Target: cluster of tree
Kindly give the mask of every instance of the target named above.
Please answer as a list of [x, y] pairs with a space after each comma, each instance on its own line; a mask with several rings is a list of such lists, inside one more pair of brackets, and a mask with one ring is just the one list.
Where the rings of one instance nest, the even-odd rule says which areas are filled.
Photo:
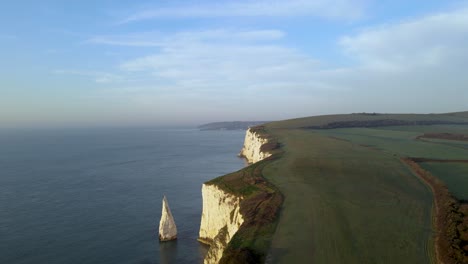
[[425, 133], [424, 135], [420, 136], [417, 137], [420, 138], [427, 138], [442, 139], [449, 140], [464, 141], [468, 141], [468, 135], [460, 134], [442, 133]]
[[467, 201], [461, 201], [452, 195], [442, 181], [435, 177], [429, 172], [425, 170], [415, 162], [419, 159], [406, 158], [402, 160], [427, 184], [431, 187], [434, 197], [435, 216], [437, 232], [436, 237], [436, 253], [437, 257], [441, 263], [468, 263], [468, 205]]
[[430, 125], [440, 125], [444, 124], [463, 125], [468, 125], [468, 122], [457, 122], [438, 120], [419, 120], [413, 121], [393, 119], [381, 119], [377, 120], [359, 120], [345, 121], [331, 122], [323, 125], [303, 127], [303, 128], [308, 129], [329, 129], [342, 128], [365, 127], [367, 128], [372, 127], [395, 126], [407, 126]]

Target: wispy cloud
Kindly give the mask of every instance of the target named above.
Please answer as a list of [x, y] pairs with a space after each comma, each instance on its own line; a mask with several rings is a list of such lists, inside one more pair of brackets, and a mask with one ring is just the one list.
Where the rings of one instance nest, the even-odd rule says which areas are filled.
[[[164, 36], [162, 41], [154, 41], [155, 45], [160, 46], [159, 51], [150, 55], [130, 60], [120, 65], [121, 70], [128, 73], [143, 72], [152, 76], [159, 82], [172, 85], [175, 89], [184, 90], [189, 89], [201, 92], [226, 91], [230, 89], [254, 92], [258, 87], [271, 88], [305, 86], [309, 87], [312, 81], [310, 73], [317, 67], [318, 62], [296, 50], [278, 45], [273, 41], [285, 35], [280, 31], [274, 30], [252, 31], [232, 31], [221, 30], [217, 31], [187, 32]], [[124, 40], [118, 43], [134, 45], [132, 41], [128, 42]], [[141, 40], [137, 43], [149, 43]]]
[[120, 75], [110, 73], [93, 71], [71, 70], [54, 70], [53, 73], [56, 74], [73, 75], [87, 77], [91, 78], [97, 83], [107, 83], [120, 82], [124, 80]]
[[345, 36], [339, 42], [347, 54], [355, 58], [364, 65], [374, 68], [403, 71], [409, 68], [426, 66], [431, 67], [459, 67], [454, 64], [467, 62], [468, 55], [468, 8], [456, 11], [431, 15], [398, 23], [383, 25], [376, 27], [366, 29], [353, 36]]
[[119, 67], [126, 75], [139, 74], [146, 74], [153, 77], [153, 82], [172, 86], [176, 90], [181, 90], [191, 89], [199, 92], [206, 91], [237, 89], [248, 90], [277, 88], [284, 87], [310, 87], [312, 81], [310, 73], [317, 68], [318, 62], [297, 50], [276, 44], [276, 41], [281, 39], [286, 35], [282, 31], [273, 29], [265, 30], [224, 30], [189, 31], [171, 34], [153, 33], [155, 32], [115, 36], [100, 36], [89, 39], [89, 43], [105, 45], [111, 45], [157, 47], [158, 49], [149, 55], [129, 60], [123, 63]]
[[304, 0], [272, 1], [262, 0], [258, 1], [248, 0], [232, 1], [215, 1], [199, 5], [183, 5], [162, 7], [141, 11], [127, 17], [120, 23], [126, 23], [143, 20], [154, 19], [169, 19], [192, 18], [240, 17], [278, 17], [301, 16], [312, 16], [336, 19], [355, 19], [361, 17], [366, 7], [366, 1], [360, 0]]
[[160, 32], [148, 32], [120, 35], [107, 35], [95, 36], [87, 40], [86, 43], [124, 46], [147, 47], [159, 47], [176, 45], [180, 43], [189, 42], [209, 41], [214, 42], [232, 42], [233, 38], [237, 42], [248, 42], [269, 41], [283, 38], [286, 34], [282, 31], [278, 30], [232, 30], [221, 29], [217, 30], [213, 30], [193, 31], [181, 32], [167, 35]]
[[[345, 54], [356, 59], [356, 65], [352, 67], [321, 72], [317, 77], [324, 82], [334, 87], [349, 87], [352, 93], [364, 95], [350, 102], [344, 100], [341, 105], [350, 107], [360, 105], [367, 108], [361, 110], [384, 109], [383, 111], [394, 111], [395, 104], [399, 105], [398, 111], [407, 112], [441, 111], [466, 109], [468, 100], [468, 90], [466, 86], [468, 79], [466, 72], [468, 65], [468, 9], [461, 9], [456, 11], [434, 14], [399, 22], [365, 29], [356, 34], [343, 37], [339, 42]], [[348, 94], [344, 91], [343, 96], [353, 98], [353, 94]]]
[[[267, 103], [260, 108], [266, 118], [268, 111], [279, 113], [273, 105], [282, 105], [283, 100], [288, 100], [288, 117], [313, 113], [363, 111], [414, 112], [455, 110], [465, 108], [468, 100], [468, 75], [464, 72], [468, 65], [468, 10], [457, 11], [435, 14], [404, 21], [376, 26], [339, 38], [339, 47], [343, 53], [355, 60], [355, 64], [347, 68], [324, 69], [317, 60], [295, 48], [286, 46], [282, 40], [286, 33], [276, 30], [226, 30], [192, 31], [171, 34], [157, 33], [146, 33], [118, 36], [101, 36], [88, 40], [89, 43], [104, 45], [149, 46], [149, 54], [128, 60], [117, 66], [123, 76], [148, 76], [145, 92], [137, 91], [128, 96], [163, 111], [164, 107], [181, 104], [189, 106], [197, 113], [207, 113], [214, 108], [229, 104], [230, 109], [235, 109], [236, 103], [244, 105], [257, 104], [256, 99], [260, 94]], [[394, 109], [397, 101], [400, 108]]]
[[213, 45], [206, 43], [199, 44], [187, 43], [188, 44], [164, 48], [160, 53], [131, 60], [121, 65], [121, 69], [128, 71], [145, 71], [158, 78], [172, 81], [180, 86], [205, 89], [211, 87], [219, 89], [233, 87], [244, 89], [249, 86], [276, 82], [283, 83], [303, 83], [317, 64], [317, 62], [294, 50], [283, 47], [271, 45]]
[[[233, 30], [218, 30], [183, 32], [171, 34], [138, 34], [130, 36], [109, 36], [92, 39], [90, 43], [105, 45], [120, 45], [133, 46], [150, 45], [155, 47], [150, 54], [125, 61], [118, 66], [123, 76], [131, 78], [135, 76], [145, 76], [151, 79], [134, 86], [143, 85], [146, 89], [135, 91], [126, 86], [125, 89], [130, 101], [163, 110], [171, 105], [185, 105], [199, 114], [213, 115], [213, 108], [224, 107], [223, 113], [232, 110], [232, 118], [241, 118], [238, 112], [233, 110], [239, 102], [253, 105], [259, 93], [266, 100], [279, 103], [285, 94], [296, 103], [289, 108], [297, 113], [310, 106], [318, 96], [313, 91], [320, 91], [327, 86], [314, 80], [314, 74], [319, 68], [319, 62], [296, 49], [280, 45], [285, 34], [278, 30]], [[267, 106], [257, 110], [257, 114], [267, 115], [271, 108]]]

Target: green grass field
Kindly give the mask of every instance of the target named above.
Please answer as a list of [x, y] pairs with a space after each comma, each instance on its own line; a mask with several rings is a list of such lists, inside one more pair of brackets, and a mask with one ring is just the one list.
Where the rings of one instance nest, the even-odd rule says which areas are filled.
[[[405, 157], [443, 158], [444, 159], [468, 159], [468, 150], [448, 144], [436, 144], [437, 142], [428, 142], [415, 140], [416, 136], [423, 134], [422, 132], [413, 131], [397, 130], [390, 130], [375, 128], [342, 128], [344, 129], [321, 130], [318, 132], [324, 135], [332, 136], [348, 140], [356, 144], [368, 145], [379, 149], [385, 152]], [[451, 144], [456, 144], [455, 141]]]
[[[468, 112], [420, 115], [412, 114], [359, 114], [320, 116], [294, 119], [270, 123], [260, 128], [263, 134], [279, 143], [281, 155], [274, 159], [261, 162], [261, 173], [256, 163], [234, 174], [225, 176], [214, 181], [227, 190], [241, 194], [257, 193], [250, 184], [250, 180], [237, 181], [239, 179], [263, 176], [279, 190], [284, 198], [279, 218], [272, 219], [272, 223], [278, 223], [274, 234], [264, 234], [265, 239], [261, 239], [248, 228], [241, 228], [229, 248], [242, 245], [241, 241], [262, 241], [261, 253], [272, 237], [266, 263], [436, 263], [434, 235], [439, 232], [433, 229], [433, 206], [434, 198], [430, 187], [420, 179], [402, 159], [406, 157], [431, 159], [468, 160], [467, 142], [417, 137], [427, 133], [437, 133], [468, 134]], [[468, 179], [460, 175], [468, 174], [468, 163], [463, 164], [422, 162], [425, 168], [441, 179], [459, 199], [467, 199]], [[261, 219], [252, 218], [250, 228], [258, 228]], [[258, 209], [251, 206], [244, 206], [253, 212]], [[242, 251], [242, 246], [236, 249]]]
[[280, 139], [284, 145], [285, 153], [282, 159], [274, 162], [264, 169], [264, 176], [280, 189], [286, 197], [284, 203], [279, 223], [272, 243], [271, 254], [272, 263], [429, 263], [433, 255], [432, 244], [429, 242], [432, 234], [430, 213], [432, 204], [431, 192], [396, 158], [352, 143], [330, 138], [317, 132], [294, 130], [273, 130], [272, 134]]
[[[438, 159], [468, 159], [468, 152], [463, 143], [444, 140], [419, 140], [415, 138], [425, 133], [449, 133], [468, 134], [468, 126], [455, 124], [323, 129], [303, 129], [314, 126], [324, 126], [331, 122], [341, 122], [390, 119], [410, 121], [415, 120], [449, 120], [455, 122], [467, 122], [466, 113], [444, 115], [364, 115], [360, 114], [327, 116], [294, 119], [267, 124], [267, 132], [278, 139], [284, 151], [282, 158], [268, 164], [263, 171], [264, 176], [284, 194], [285, 198], [278, 226], [272, 242], [269, 263], [435, 263], [435, 257], [433, 239], [432, 212], [433, 198], [430, 189], [424, 184], [400, 161], [400, 157], [414, 157]], [[458, 193], [468, 189], [468, 184], [465, 179], [444, 173], [450, 164], [437, 164], [429, 169], [446, 182], [450, 189]], [[468, 166], [449, 168], [454, 175], [468, 170]]]
[[421, 166], [443, 181], [447, 186], [453, 195], [459, 199], [464, 200], [468, 200], [468, 163], [442, 163], [426, 162], [422, 162]]
[[417, 132], [421, 134], [426, 133], [445, 133], [464, 134], [468, 134], [468, 126], [464, 125], [433, 125], [429, 126], [397, 126], [381, 127], [378, 129], [382, 130], [386, 130], [407, 131], [412, 131]]
[[439, 121], [462, 122], [464, 123], [468, 121], [468, 112], [459, 112], [461, 113], [438, 114], [361, 114], [351, 114], [329, 115], [306, 117], [274, 122], [268, 124], [269, 128], [294, 129], [315, 126], [320, 126], [334, 122], [353, 121], [367, 121], [389, 119], [408, 121]]

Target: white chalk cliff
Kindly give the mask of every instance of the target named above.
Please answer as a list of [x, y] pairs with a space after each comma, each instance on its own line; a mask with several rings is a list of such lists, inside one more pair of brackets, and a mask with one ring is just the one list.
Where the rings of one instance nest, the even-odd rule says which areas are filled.
[[[199, 240], [204, 243], [211, 245], [204, 260], [204, 264], [215, 264], [219, 262], [223, 255], [225, 249], [244, 221], [244, 218], [240, 212], [240, 203], [244, 197], [231, 194], [219, 188], [215, 185], [203, 184], [202, 189], [203, 209], [200, 229], [199, 234]], [[269, 141], [256, 133], [248, 129], [246, 135], [243, 147], [239, 155], [245, 157], [250, 163], [254, 163], [271, 156], [271, 153], [260, 151], [261, 146]]]
[[246, 134], [243, 147], [239, 155], [246, 158], [249, 163], [254, 163], [264, 159], [272, 155], [271, 153], [267, 152], [262, 152], [261, 150], [261, 146], [267, 143], [268, 143], [268, 139], [262, 137], [257, 133], [253, 132], [250, 127], [246, 133]]
[[164, 195], [162, 203], [162, 213], [159, 228], [159, 237], [160, 241], [166, 241], [173, 240], [177, 238], [177, 230], [174, 219], [173, 217], [166, 198]]
[[244, 221], [243, 216], [239, 213], [240, 207], [241, 197], [230, 194], [222, 190], [215, 185], [211, 185], [203, 184], [202, 189], [203, 209], [199, 234], [199, 240], [210, 245], [210, 248], [204, 260], [205, 264], [218, 263], [222, 256], [225, 248]]

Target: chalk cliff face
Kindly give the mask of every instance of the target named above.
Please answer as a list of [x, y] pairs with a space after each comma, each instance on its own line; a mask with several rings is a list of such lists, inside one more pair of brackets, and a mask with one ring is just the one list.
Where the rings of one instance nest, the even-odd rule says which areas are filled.
[[[215, 264], [220, 262], [225, 250], [231, 239], [239, 229], [244, 221], [245, 217], [240, 212], [240, 204], [243, 199], [242, 196], [229, 193], [221, 189], [214, 184], [203, 184], [202, 189], [203, 209], [199, 237], [199, 241], [211, 245], [204, 260], [204, 264]], [[262, 145], [268, 143], [268, 139], [253, 131], [249, 128], [246, 133], [244, 145], [239, 155], [246, 158], [249, 163], [254, 163], [264, 159], [272, 155], [271, 153], [261, 150]]]
[[162, 241], [166, 241], [173, 240], [177, 238], [177, 229], [170, 209], [167, 200], [165, 196], [163, 197], [162, 208], [162, 215], [160, 220], [159, 231], [159, 239]]
[[267, 152], [262, 152], [261, 150], [261, 146], [267, 143], [268, 143], [268, 139], [264, 138], [262, 138], [259, 134], [254, 132], [249, 128], [246, 133], [246, 134], [243, 147], [239, 155], [246, 158], [247, 159], [249, 163], [254, 163], [264, 159], [272, 155], [271, 153]]
[[243, 216], [239, 213], [240, 207], [241, 197], [230, 194], [222, 190], [215, 185], [211, 185], [203, 184], [202, 188], [203, 208], [200, 230], [199, 235], [199, 240], [210, 245], [210, 248], [204, 260], [205, 264], [217, 263], [219, 262], [227, 245], [244, 221]]

